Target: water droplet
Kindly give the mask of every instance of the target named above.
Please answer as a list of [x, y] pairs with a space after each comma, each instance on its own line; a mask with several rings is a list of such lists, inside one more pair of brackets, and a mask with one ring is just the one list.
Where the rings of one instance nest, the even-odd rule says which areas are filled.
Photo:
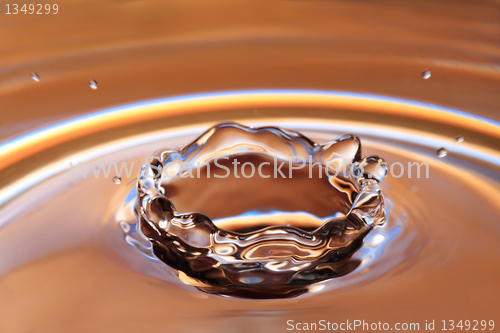
[[443, 157], [447, 156], [448, 152], [445, 148], [439, 148], [437, 151], [437, 155], [439, 158], [443, 158]]
[[89, 83], [90, 88], [96, 90], [98, 87], [98, 85], [96, 81], [94, 80], [90, 80]]
[[427, 79], [431, 77], [431, 71], [429, 69], [425, 69], [422, 73], [422, 75], [423, 79]]
[[39, 82], [40, 80], [39, 75], [33, 72], [32, 74], [31, 72], [31, 77], [34, 81]]
[[129, 224], [125, 221], [121, 221], [120, 220], [119, 225], [124, 232], [126, 233], [130, 232], [131, 228]]
[[121, 178], [117, 176], [116, 176], [114, 177], [113, 178], [113, 183], [117, 184], [121, 184]]
[[455, 141], [458, 143], [460, 143], [464, 141], [464, 136], [460, 135], [459, 135], [455, 137]]

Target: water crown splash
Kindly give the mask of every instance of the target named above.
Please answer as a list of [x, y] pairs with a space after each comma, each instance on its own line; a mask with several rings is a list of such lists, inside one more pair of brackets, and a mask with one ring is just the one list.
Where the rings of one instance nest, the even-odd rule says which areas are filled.
[[361, 262], [350, 258], [361, 246], [364, 238], [372, 228], [385, 222], [384, 202], [378, 183], [386, 174], [385, 162], [378, 156], [361, 157], [361, 143], [355, 135], [345, 135], [323, 144], [316, 144], [300, 133], [275, 127], [252, 128], [232, 123], [224, 123], [211, 128], [190, 144], [176, 150], [158, 150], [143, 167], [138, 181], [136, 209], [141, 231], [151, 243], [155, 257], [178, 271], [179, 278], [184, 282], [206, 292], [248, 298], [281, 298], [295, 296], [306, 292], [314, 283], [351, 273]]

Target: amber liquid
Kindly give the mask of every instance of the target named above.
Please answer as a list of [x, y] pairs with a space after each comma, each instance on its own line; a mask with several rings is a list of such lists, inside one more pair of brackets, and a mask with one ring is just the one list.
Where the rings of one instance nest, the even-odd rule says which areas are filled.
[[[74, 178], [69, 169], [67, 157], [61, 159], [64, 169], [14, 197], [4, 204], [0, 248], [2, 255], [0, 293], [3, 331], [63, 332], [88, 330], [134, 332], [147, 328], [180, 331], [203, 328], [207, 331], [215, 331], [237, 326], [239, 331], [285, 331], [287, 320], [306, 322], [353, 320], [359, 319], [369, 322], [418, 322], [423, 326], [426, 320], [494, 320], [498, 318], [496, 307], [499, 292], [497, 259], [500, 252], [498, 237], [498, 168], [491, 163], [497, 157], [484, 149], [483, 160], [466, 155], [469, 148], [481, 149], [470, 143], [453, 143], [453, 138], [435, 136], [439, 146], [446, 145], [450, 154], [444, 159], [437, 157], [434, 149], [416, 135], [407, 137], [415, 140], [396, 140], [369, 132], [375, 128], [353, 123], [348, 132], [360, 135], [363, 143], [363, 155], [380, 155], [390, 162], [429, 162], [430, 178], [389, 177], [382, 182], [388, 208], [387, 223], [369, 234], [351, 259], [361, 263], [348, 274], [328, 280], [298, 297], [278, 300], [252, 300], [230, 297], [222, 297], [204, 292], [155, 257], [148, 242], [141, 237], [133, 211], [121, 208], [134, 206], [135, 175], [116, 184], [109, 178]], [[204, 125], [147, 133], [95, 148], [72, 157], [73, 161], [113, 162], [118, 161], [135, 162], [137, 169], [156, 148], [179, 147], [191, 141], [208, 126]], [[182, 209], [207, 211], [215, 220], [238, 212], [240, 207], [260, 206], [267, 195], [277, 207], [282, 197], [294, 201], [298, 196], [277, 193], [274, 188], [260, 195], [259, 189], [241, 179], [227, 187], [209, 184], [214, 196], [221, 197], [243, 185], [249, 188], [239, 206], [236, 196], [228, 195], [231, 204], [223, 211], [221, 201], [188, 200], [197, 194], [189, 179], [176, 185], [178, 191], [166, 188]], [[334, 122], [288, 119], [287, 128], [299, 130], [317, 142], [326, 142], [347, 130]], [[312, 203], [304, 198], [292, 206], [324, 216], [340, 209], [307, 206]], [[236, 120], [249, 125], [281, 125], [278, 120], [249, 118]], [[307, 184], [298, 179], [289, 185], [298, 190]], [[316, 184], [321, 194], [321, 182]]]
[[[287, 332], [289, 319], [295, 323], [363, 321], [374, 323], [419, 323], [421, 332], [427, 322], [435, 321], [435, 332], [443, 328], [442, 321], [479, 321], [478, 330], [499, 324], [500, 188], [498, 42], [498, 5], [490, 1], [414, 1], [402, 2], [316, 1], [96, 1], [60, 0], [58, 15], [6, 15], [3, 3], [0, 20], [0, 332], [271, 332]], [[324, 281], [294, 298], [260, 300], [221, 296], [204, 292], [155, 257], [149, 241], [141, 235], [133, 212], [135, 179], [138, 169], [154, 150], [186, 145], [209, 127], [221, 121], [236, 121], [252, 126], [274, 125], [300, 131], [319, 143], [349, 132], [362, 138], [364, 155], [380, 155], [390, 163], [429, 162], [430, 178], [389, 177], [382, 182], [388, 214], [386, 224], [368, 234], [351, 258], [360, 264], [347, 274]], [[135, 162], [134, 175], [115, 185], [111, 178], [73, 178], [68, 162]], [[216, 220], [229, 214], [215, 203], [180, 201], [178, 205], [209, 212]], [[229, 91], [216, 95], [172, 98], [166, 103], [144, 103], [131, 109], [121, 106], [166, 97]], [[250, 183], [245, 205], [262, 205]], [[243, 93], [239, 90], [265, 89], [293, 89], [289, 94], [273, 91]], [[297, 198], [272, 188], [273, 203], [281, 197]], [[301, 90], [337, 91], [334, 98]], [[301, 206], [323, 217], [331, 211]], [[94, 112], [119, 105], [116, 111], [95, 116]], [[454, 110], [417, 104], [407, 100], [427, 102]], [[444, 146], [448, 155], [440, 159], [435, 153]], [[433, 76], [424, 80], [421, 73], [429, 68]], [[89, 88], [89, 79], [98, 81], [98, 89]], [[32, 80], [30, 72], [37, 72], [39, 81]], [[454, 140], [459, 134], [466, 139], [459, 143]], [[406, 101], [389, 101], [392, 95]], [[226, 193], [217, 187], [217, 196]]]

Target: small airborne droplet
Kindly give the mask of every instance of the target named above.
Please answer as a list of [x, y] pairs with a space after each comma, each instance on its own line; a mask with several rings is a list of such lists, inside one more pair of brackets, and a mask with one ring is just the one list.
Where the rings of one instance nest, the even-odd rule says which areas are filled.
[[117, 184], [121, 184], [121, 178], [117, 176], [116, 176], [114, 177], [113, 178], [113, 183]]
[[439, 158], [443, 158], [443, 157], [447, 156], [448, 152], [445, 148], [439, 148], [437, 151], [437, 155]]
[[90, 88], [96, 90], [98, 87], [98, 85], [96, 81], [94, 80], [90, 80], [89, 83]]
[[460, 143], [464, 141], [464, 136], [460, 135], [459, 135], [455, 137], [455, 141], [458, 143]]
[[424, 70], [422, 73], [422, 77], [423, 79], [427, 79], [431, 77], [431, 71], [428, 69]]
[[32, 74], [31, 72], [31, 77], [34, 81], [39, 82], [40, 80], [39, 75], [33, 72]]

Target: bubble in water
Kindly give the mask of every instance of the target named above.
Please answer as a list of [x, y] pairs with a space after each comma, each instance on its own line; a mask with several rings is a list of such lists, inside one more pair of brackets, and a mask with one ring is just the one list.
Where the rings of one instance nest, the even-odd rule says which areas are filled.
[[460, 135], [459, 135], [455, 137], [455, 141], [458, 143], [460, 143], [464, 141], [464, 136]]
[[33, 72], [32, 74], [31, 72], [31, 77], [34, 81], [39, 82], [40, 80], [39, 75]]
[[[356, 162], [351, 165], [351, 172], [354, 176], [354, 177], [358, 178], [358, 177], [362, 176], [361, 170], [359, 166], [360, 163], [358, 162]], [[369, 178], [371, 178], [371, 175], [369, 175]]]
[[98, 87], [98, 85], [96, 81], [94, 80], [90, 80], [89, 83], [90, 88], [96, 90]]
[[429, 69], [425, 69], [422, 73], [422, 75], [423, 79], [427, 79], [431, 77], [431, 71]]
[[448, 152], [445, 148], [441, 147], [443, 148], [439, 148], [436, 153], [439, 158], [443, 158], [443, 157], [447, 156]]
[[113, 178], [113, 183], [117, 184], [121, 184], [121, 177], [116, 176], [114, 177]]

